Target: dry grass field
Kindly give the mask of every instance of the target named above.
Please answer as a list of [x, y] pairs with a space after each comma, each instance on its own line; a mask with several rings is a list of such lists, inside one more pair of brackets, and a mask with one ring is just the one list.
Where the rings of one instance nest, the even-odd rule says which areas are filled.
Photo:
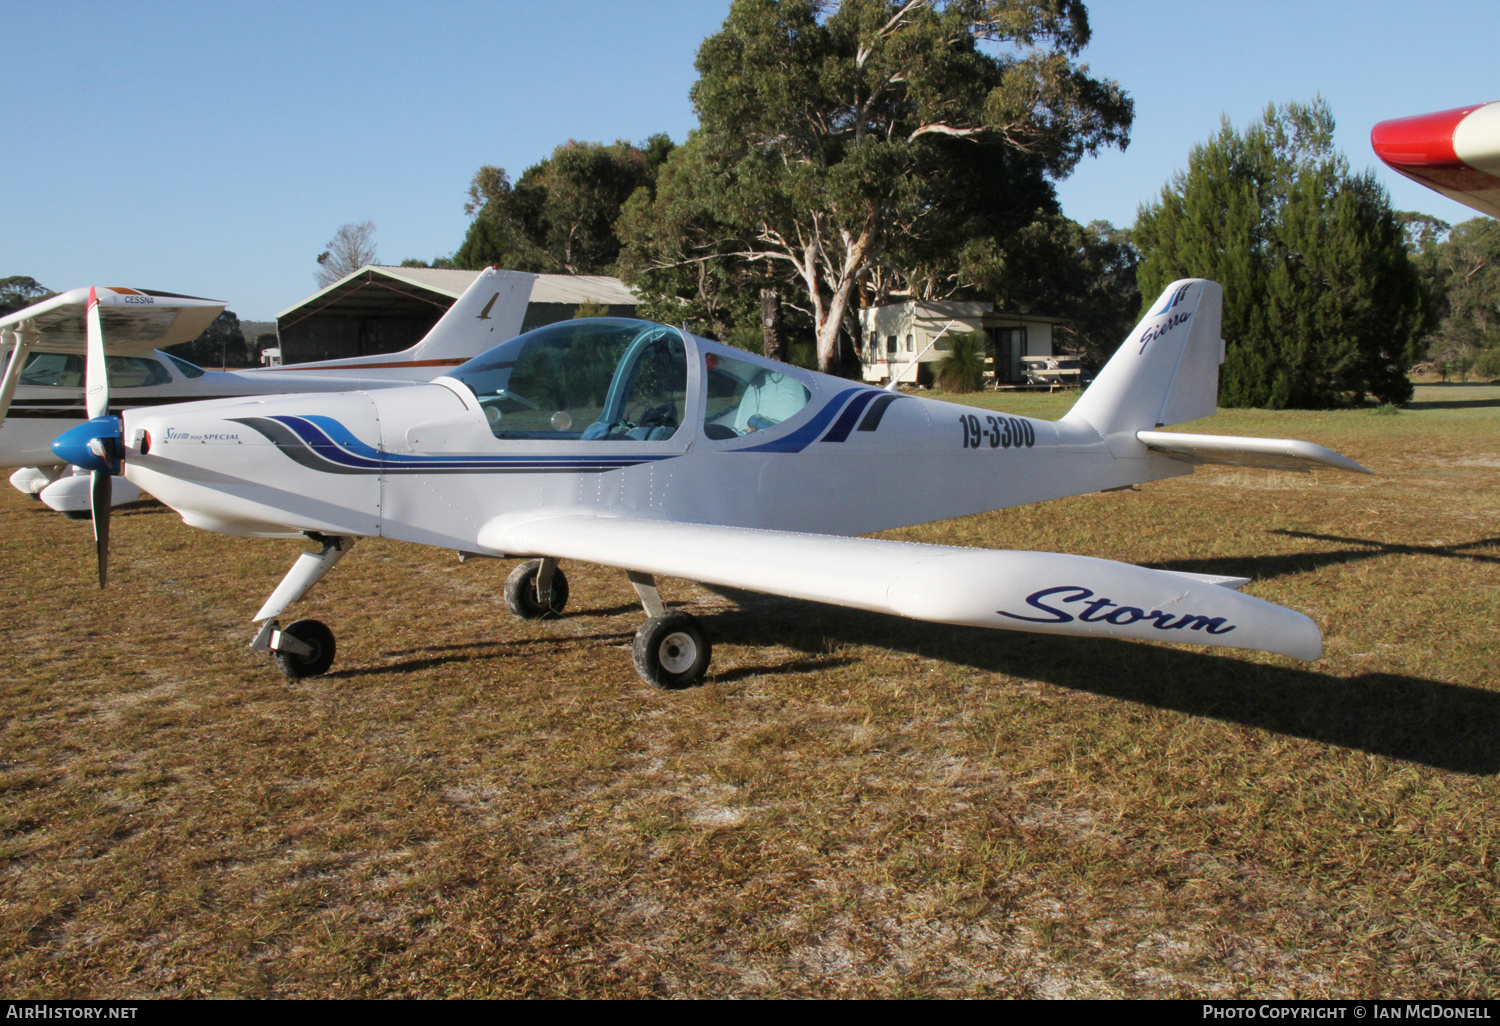
[[[716, 648], [708, 682], [686, 693], [653, 692], [635, 678], [628, 646], [642, 616], [622, 573], [569, 564], [573, 606], [563, 620], [522, 624], [504, 612], [504, 564], [367, 539], [296, 610], [332, 624], [341, 648], [332, 674], [291, 687], [247, 645], [251, 615], [303, 546], [194, 532], [154, 502], [129, 506], [115, 516], [111, 589], [96, 589], [89, 529], [0, 487], [4, 750], [0, 752], [0, 991], [13, 998], [72, 997], [1495, 996], [1500, 986], [1500, 388], [1430, 386], [1408, 410], [1276, 414], [1230, 410], [1199, 429], [1319, 440], [1376, 469], [1376, 478], [1202, 469], [1192, 477], [894, 532], [921, 541], [1068, 551], [1173, 569], [1251, 576], [1249, 592], [1310, 614], [1326, 632], [1326, 657], [1312, 665], [1264, 655], [949, 628], [668, 581], [665, 597], [706, 620]], [[1026, 414], [1059, 416], [1070, 397], [1041, 395], [979, 399]]]

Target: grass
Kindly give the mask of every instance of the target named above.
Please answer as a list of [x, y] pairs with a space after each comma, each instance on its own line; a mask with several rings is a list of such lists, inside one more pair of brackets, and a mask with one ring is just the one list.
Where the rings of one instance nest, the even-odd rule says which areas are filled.
[[[1376, 478], [1203, 469], [1191, 477], [891, 532], [896, 538], [1077, 552], [1168, 568], [1252, 577], [1250, 592], [1308, 613], [1324, 628], [1328, 654], [1311, 666], [1272, 656], [958, 629], [668, 582], [664, 596], [704, 619], [716, 646], [708, 683], [687, 693], [653, 693], [634, 678], [628, 647], [642, 614], [622, 573], [570, 563], [573, 608], [563, 620], [520, 624], [503, 611], [504, 564], [366, 539], [298, 608], [337, 630], [341, 653], [331, 675], [291, 687], [246, 647], [251, 615], [303, 546], [193, 532], [155, 503], [116, 514], [110, 590], [94, 588], [89, 529], [0, 490], [0, 641], [6, 653], [0, 760], [0, 989], [12, 997], [1232, 996], [1492, 996], [1500, 987], [1500, 690], [1496, 625], [1500, 620], [1500, 390], [1431, 387], [1400, 413], [1226, 411], [1197, 430], [1305, 438], [1330, 445], [1379, 472]], [[1072, 396], [1000, 395], [971, 400], [1037, 416], [1060, 416]]]

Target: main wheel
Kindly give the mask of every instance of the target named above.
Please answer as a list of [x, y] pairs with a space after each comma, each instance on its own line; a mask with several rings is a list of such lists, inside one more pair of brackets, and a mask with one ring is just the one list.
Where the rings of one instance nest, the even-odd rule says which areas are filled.
[[283, 632], [310, 646], [313, 650], [309, 656], [303, 656], [287, 651], [274, 652], [274, 658], [281, 673], [291, 681], [325, 674], [333, 663], [336, 647], [333, 633], [325, 624], [312, 618], [293, 622]]
[[541, 560], [529, 560], [518, 565], [508, 577], [505, 586], [505, 601], [511, 613], [520, 619], [531, 620], [553, 618], [561, 614], [566, 605], [569, 593], [567, 580], [560, 567], [554, 568], [548, 600], [544, 603], [538, 601], [536, 581], [541, 565]]
[[644, 681], [654, 687], [673, 690], [687, 688], [697, 683], [704, 675], [711, 660], [711, 645], [704, 630], [695, 618], [685, 613], [669, 611], [648, 619], [637, 632], [633, 646], [634, 665]]

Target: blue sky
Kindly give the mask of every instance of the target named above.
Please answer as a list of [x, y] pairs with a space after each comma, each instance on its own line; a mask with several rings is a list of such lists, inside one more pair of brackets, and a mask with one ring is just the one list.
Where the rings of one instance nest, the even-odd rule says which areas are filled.
[[[372, 220], [382, 262], [451, 253], [469, 223], [462, 209], [469, 180], [482, 163], [502, 165], [515, 176], [566, 140], [636, 140], [664, 130], [680, 143], [695, 122], [688, 96], [697, 44], [721, 25], [729, 0], [510, 0], [383, 3], [22, 3], [7, 0], [0, 88], [11, 110], [0, 175], [8, 202], [0, 226], [0, 275], [29, 274], [55, 290], [93, 283], [138, 286], [225, 299], [243, 319], [267, 319], [314, 291], [315, 257], [341, 223]], [[1500, 9], [1495, 2], [1170, 2], [1097, 0], [1089, 5], [1095, 40], [1082, 56], [1096, 74], [1118, 80], [1137, 102], [1131, 146], [1087, 161], [1058, 188], [1065, 214], [1127, 225], [1226, 115], [1243, 127], [1271, 102], [1327, 98], [1339, 123], [1338, 141], [1356, 168], [1375, 166], [1398, 208], [1421, 210], [1456, 223], [1473, 212], [1382, 169], [1369, 150], [1368, 133], [1375, 121], [1500, 98], [1494, 58]]]

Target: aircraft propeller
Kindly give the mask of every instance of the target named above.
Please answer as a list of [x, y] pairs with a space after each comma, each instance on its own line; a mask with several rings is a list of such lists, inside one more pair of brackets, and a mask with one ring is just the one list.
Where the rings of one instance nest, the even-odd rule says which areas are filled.
[[91, 286], [85, 320], [87, 348], [85, 383], [85, 405], [88, 421], [61, 434], [52, 444], [54, 453], [69, 463], [91, 473], [91, 513], [96, 544], [99, 584], [102, 589], [107, 580], [108, 540], [113, 477], [121, 473], [124, 454], [122, 419], [108, 414], [109, 394], [106, 359], [96, 290]]

